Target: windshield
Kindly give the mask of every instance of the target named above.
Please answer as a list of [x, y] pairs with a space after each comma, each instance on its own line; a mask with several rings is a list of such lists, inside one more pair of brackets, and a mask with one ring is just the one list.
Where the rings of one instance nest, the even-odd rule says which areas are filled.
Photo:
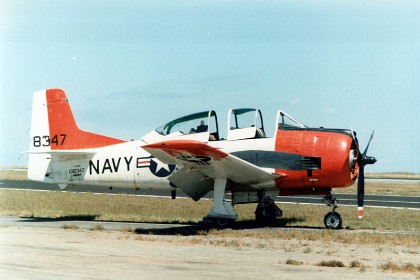
[[[162, 135], [167, 135], [175, 132], [179, 132], [185, 135], [195, 133], [206, 132], [208, 131], [208, 127], [209, 111], [202, 112], [193, 114], [176, 119], [161, 126], [156, 129], [156, 133], [157, 132]], [[212, 117], [214, 113], [212, 110]]]
[[306, 126], [296, 120], [287, 114], [281, 111], [279, 111], [278, 123], [278, 127], [279, 129], [298, 128], [306, 128]]

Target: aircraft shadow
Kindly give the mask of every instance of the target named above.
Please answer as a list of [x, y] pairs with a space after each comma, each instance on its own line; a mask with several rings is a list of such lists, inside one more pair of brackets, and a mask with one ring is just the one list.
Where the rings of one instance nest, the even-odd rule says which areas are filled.
[[71, 215], [69, 216], [65, 216], [53, 218], [49, 217], [40, 217], [26, 216], [22, 216], [22, 222], [46, 222], [65, 221], [92, 221], [96, 219], [100, 215]]
[[[174, 224], [169, 222], [167, 227], [145, 228], [137, 228], [133, 231], [137, 234], [165, 235], [179, 235], [183, 236], [200, 235], [205, 234], [215, 229], [221, 229], [216, 226], [208, 224], [194, 223], [186, 223], [185, 226], [179, 227], [172, 227], [168, 225]], [[287, 226], [287, 224], [299, 222], [303, 222], [305, 219], [297, 218], [280, 218], [273, 224], [266, 228], [286, 228], [292, 229], [296, 228], [309, 229], [323, 229], [320, 227], [291, 226]], [[245, 220], [241, 221], [238, 221], [232, 224], [229, 228], [235, 231], [256, 229], [263, 228], [254, 220]], [[161, 225], [166, 223], [160, 223]]]
[[[94, 220], [100, 215], [70, 215], [66, 216], [53, 218], [49, 217], [44, 217], [22, 216], [22, 222], [35, 223], [39, 222], [80, 221], [94, 221], [108, 223], [127, 223], [127, 222], [140, 225], [133, 230], [134, 233], [139, 234], [164, 235], [179, 235], [183, 236], [202, 235], [207, 233], [215, 229], [221, 229], [213, 224], [206, 224], [191, 222], [181, 222], [177, 221], [169, 222], [162, 222], [156, 223], [156, 227], [153, 227], [153, 223], [107, 220]], [[317, 230], [324, 229], [321, 227], [297, 226], [292, 226], [289, 224], [294, 224], [300, 222], [304, 222], [304, 219], [300, 218], [291, 217], [289, 218], [278, 218], [275, 223], [267, 227], [262, 227], [254, 220], [243, 220], [234, 222], [229, 228], [234, 231], [258, 229], [273, 229], [277, 228], [288, 229], [313, 229]], [[142, 224], [148, 224], [144, 227], [139, 226]]]

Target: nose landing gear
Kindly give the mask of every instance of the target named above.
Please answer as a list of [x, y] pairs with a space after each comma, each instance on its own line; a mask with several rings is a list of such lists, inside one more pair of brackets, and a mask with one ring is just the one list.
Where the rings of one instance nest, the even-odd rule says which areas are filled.
[[330, 193], [324, 197], [322, 201], [323, 202], [327, 204], [325, 205], [332, 207], [332, 211], [326, 214], [324, 218], [324, 224], [327, 229], [341, 229], [342, 227], [342, 223], [343, 221], [341, 215], [337, 212], [335, 212], [336, 208], [338, 208], [338, 203], [337, 199], [332, 197], [331, 193]]

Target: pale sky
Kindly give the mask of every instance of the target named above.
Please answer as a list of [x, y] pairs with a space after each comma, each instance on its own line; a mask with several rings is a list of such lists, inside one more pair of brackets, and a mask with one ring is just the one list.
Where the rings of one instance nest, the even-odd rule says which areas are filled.
[[27, 156], [19, 157], [21, 153], [28, 150], [32, 95], [34, 91], [46, 88], [63, 88], [67, 94], [80, 128], [123, 139], [138, 139], [151, 130], [172, 119], [195, 112], [212, 109], [218, 113], [219, 125], [225, 127], [228, 108], [254, 107], [262, 109], [267, 135], [273, 135], [276, 111], [281, 108], [306, 125], [314, 127], [353, 128], [357, 133], [363, 150], [373, 129], [375, 133], [368, 154], [377, 158], [379, 162], [366, 168], [366, 172], [380, 172], [397, 171], [420, 173], [420, 68], [420, 1], [158, 1], [44, 1], [0, 0], [0, 165], [16, 164], [27, 165]]

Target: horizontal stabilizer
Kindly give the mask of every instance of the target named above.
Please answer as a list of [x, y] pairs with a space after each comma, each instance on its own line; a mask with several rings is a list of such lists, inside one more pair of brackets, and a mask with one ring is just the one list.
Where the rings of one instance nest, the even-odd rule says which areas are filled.
[[32, 151], [26, 152], [24, 153], [33, 154], [50, 154], [56, 156], [91, 156], [97, 153], [95, 151], [83, 150], [51, 150], [49, 151]]

